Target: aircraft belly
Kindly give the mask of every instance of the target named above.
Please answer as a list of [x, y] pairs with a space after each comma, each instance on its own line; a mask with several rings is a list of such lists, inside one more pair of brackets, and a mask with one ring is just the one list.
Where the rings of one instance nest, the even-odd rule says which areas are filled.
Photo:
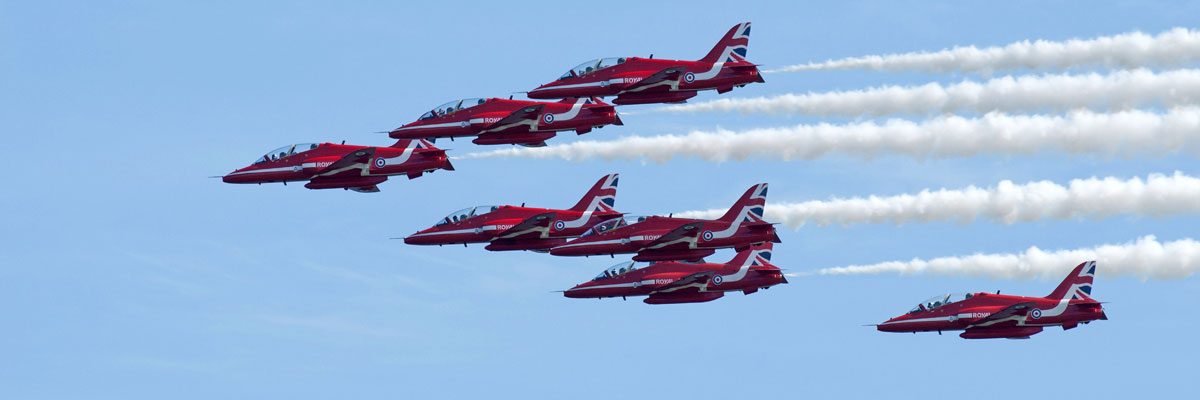
[[542, 251], [564, 244], [567, 240], [563, 238], [550, 238], [546, 239], [503, 240], [495, 240], [488, 244], [484, 249], [492, 251], [508, 251], [519, 250]]

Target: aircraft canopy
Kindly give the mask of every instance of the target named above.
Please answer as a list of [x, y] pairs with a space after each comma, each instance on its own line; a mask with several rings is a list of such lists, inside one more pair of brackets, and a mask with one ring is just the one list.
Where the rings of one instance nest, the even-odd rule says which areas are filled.
[[589, 236], [597, 234], [601, 234], [621, 227], [643, 221], [648, 217], [642, 216], [623, 216], [621, 217], [616, 217], [602, 222], [595, 225], [587, 231], [582, 234], [581, 237]]
[[296, 154], [315, 149], [319, 146], [315, 143], [301, 143], [299, 144], [289, 145], [280, 147], [269, 152], [265, 155], [261, 157], [254, 162], [256, 164], [264, 162], [277, 160]]
[[632, 261], [626, 261], [614, 265], [603, 271], [594, 278], [594, 280], [600, 280], [619, 276], [644, 267], [645, 263], [639, 263]]
[[591, 60], [578, 65], [565, 73], [558, 79], [563, 79], [575, 76], [583, 76], [602, 69], [624, 63], [627, 59], [623, 57], [610, 57]]
[[469, 218], [489, 213], [498, 209], [499, 209], [499, 206], [491, 205], [468, 207], [450, 214], [437, 223], [436, 226], [460, 222]]
[[934, 309], [970, 298], [973, 295], [969, 293], [952, 293], [948, 294], [935, 296], [920, 303], [910, 311], [910, 313], [915, 312]]
[[431, 119], [429, 118], [439, 117], [451, 114], [461, 110], [486, 103], [486, 99], [482, 98], [466, 98], [447, 102], [436, 107], [432, 110], [422, 115], [418, 120]]

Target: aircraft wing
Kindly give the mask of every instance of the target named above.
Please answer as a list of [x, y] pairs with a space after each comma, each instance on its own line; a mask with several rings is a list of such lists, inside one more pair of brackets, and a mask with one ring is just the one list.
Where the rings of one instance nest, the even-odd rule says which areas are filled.
[[691, 248], [699, 236], [703, 222], [694, 222], [680, 226], [669, 232], [663, 235], [646, 246], [647, 249], [662, 249]]
[[496, 239], [523, 239], [544, 238], [548, 237], [549, 228], [555, 214], [554, 212], [547, 212], [532, 216], [513, 226], [506, 230], [499, 233]]
[[372, 147], [368, 147], [360, 150], [356, 150], [344, 156], [340, 159], [332, 163], [316, 173], [317, 177], [338, 177], [361, 176], [365, 170], [369, 167], [371, 158], [375, 155], [376, 148]]
[[976, 326], [987, 325], [1015, 315], [1023, 315], [1033, 308], [1034, 302], [1023, 302], [1015, 304], [1009, 306], [972, 323], [971, 326]]
[[705, 283], [710, 280], [715, 273], [714, 271], [701, 271], [686, 276], [668, 284], [654, 291], [653, 294], [666, 293], [672, 293], [680, 291], [693, 289], [697, 290]]
[[529, 106], [523, 107], [513, 112], [496, 122], [484, 128], [483, 131], [487, 131], [493, 129], [523, 122], [531, 120], [536, 121], [540, 112], [541, 112], [545, 105], [533, 105]]
[[685, 68], [681, 66], [672, 66], [660, 70], [624, 89], [625, 91], [637, 90], [666, 81], [677, 80], [684, 73]]

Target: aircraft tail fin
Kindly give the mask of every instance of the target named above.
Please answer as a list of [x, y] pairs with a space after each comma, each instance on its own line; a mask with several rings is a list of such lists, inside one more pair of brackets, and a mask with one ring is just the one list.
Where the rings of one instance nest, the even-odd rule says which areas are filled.
[[728, 222], [738, 224], [745, 222], [763, 222], [763, 216], [768, 188], [768, 183], [760, 183], [749, 188], [739, 199], [718, 221]]
[[1050, 299], [1059, 300], [1066, 299], [1080, 299], [1091, 300], [1090, 296], [1096, 267], [1096, 261], [1086, 261], [1075, 267], [1052, 293], [1045, 298]]
[[396, 143], [395, 143], [388, 147], [403, 149], [411, 147], [415, 147], [415, 149], [442, 150], [435, 146], [431, 140], [421, 139], [398, 139]]
[[598, 180], [581, 199], [577, 204], [569, 210], [583, 212], [614, 211], [619, 174], [614, 174], [606, 175]]
[[748, 48], [751, 22], [743, 22], [731, 28], [701, 61], [714, 63], [721, 62], [745, 61]]
[[439, 151], [443, 153], [445, 152], [444, 150], [439, 148], [435, 146], [432, 140], [420, 139], [416, 139], [416, 149], [423, 149], [435, 151]]
[[585, 107], [590, 110], [595, 111], [613, 111], [616, 109], [613, 105], [603, 101], [603, 99], [598, 97], [591, 97], [588, 99], [589, 103]]

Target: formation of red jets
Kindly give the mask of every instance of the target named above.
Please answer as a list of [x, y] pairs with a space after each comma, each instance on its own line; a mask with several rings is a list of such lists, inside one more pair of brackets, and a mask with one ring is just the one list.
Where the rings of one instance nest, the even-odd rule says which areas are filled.
[[[366, 146], [326, 143], [306, 143], [283, 146], [222, 177], [223, 182], [248, 184], [303, 182], [306, 188], [377, 192], [389, 176], [404, 175], [411, 179], [440, 170], [454, 171], [445, 151], [433, 146], [437, 138], [473, 137], [472, 143], [483, 145], [505, 144], [538, 147], [561, 132], [584, 134], [609, 125], [624, 125], [614, 105], [686, 102], [700, 91], [725, 93], [748, 84], [764, 82], [755, 64], [746, 60], [751, 23], [747, 22], [733, 26], [705, 57], [695, 61], [631, 57], [598, 58], [578, 65], [557, 78], [528, 92], [529, 101], [506, 98], [469, 98], [445, 102], [387, 134], [398, 141], [389, 146]], [[472, 207], [456, 211], [429, 227], [403, 238], [410, 245], [449, 245], [483, 243], [488, 251], [533, 251], [558, 256], [579, 256], [632, 254], [632, 260], [613, 265], [594, 278], [562, 292], [567, 298], [603, 298], [644, 296], [647, 304], [699, 303], [719, 299], [727, 292], [752, 293], [788, 282], [782, 270], [771, 263], [772, 245], [780, 242], [773, 224], [763, 219], [768, 184], [752, 185], [722, 217], [713, 220], [656, 216], [631, 216], [614, 209], [619, 179], [617, 173], [601, 177], [573, 207], [561, 209], [506, 205]], [[1026, 297], [984, 293], [940, 296], [922, 303], [909, 312], [877, 325], [878, 331], [901, 332], [963, 331], [962, 338], [1027, 338], [1049, 325], [1068, 329], [1106, 317], [1102, 305], [1090, 297], [1096, 262], [1090, 261], [1079, 265], [1048, 297]], [[726, 263], [705, 262], [717, 249], [734, 249], [736, 255]], [[612, 105], [602, 100], [612, 96]]]

